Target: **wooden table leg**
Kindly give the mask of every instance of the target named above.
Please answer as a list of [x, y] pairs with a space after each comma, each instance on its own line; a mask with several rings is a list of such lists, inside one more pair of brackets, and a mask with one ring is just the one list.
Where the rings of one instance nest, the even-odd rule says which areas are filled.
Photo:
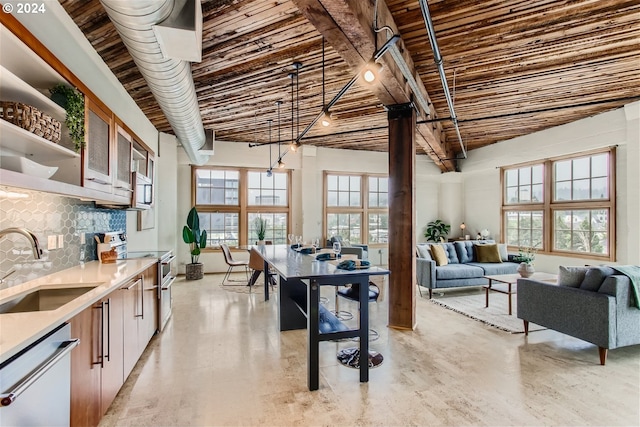
[[508, 283], [508, 314], [511, 315], [512, 315], [512, 284], [510, 283]]
[[486, 299], [485, 308], [488, 308], [489, 306], [489, 294], [492, 283], [492, 281], [493, 280], [489, 279], [489, 283], [488, 287], [485, 288], [486, 294]]

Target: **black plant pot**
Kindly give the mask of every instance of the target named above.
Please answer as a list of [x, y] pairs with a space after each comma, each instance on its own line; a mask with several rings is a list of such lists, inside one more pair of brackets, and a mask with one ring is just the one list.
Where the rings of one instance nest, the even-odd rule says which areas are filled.
[[191, 264], [186, 264], [186, 279], [189, 280], [199, 280], [203, 278], [204, 273], [203, 268], [203, 264], [201, 263], [189, 263]]

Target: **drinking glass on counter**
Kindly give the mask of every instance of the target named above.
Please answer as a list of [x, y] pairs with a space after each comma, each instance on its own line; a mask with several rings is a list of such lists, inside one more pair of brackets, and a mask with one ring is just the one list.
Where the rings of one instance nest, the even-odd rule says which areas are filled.
[[334, 242], [333, 245], [332, 249], [336, 256], [336, 259], [340, 254], [341, 250], [341, 246], [340, 242]]

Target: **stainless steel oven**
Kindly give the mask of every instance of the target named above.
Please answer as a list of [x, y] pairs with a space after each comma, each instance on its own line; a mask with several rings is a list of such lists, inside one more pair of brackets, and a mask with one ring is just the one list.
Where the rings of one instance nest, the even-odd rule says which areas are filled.
[[176, 271], [174, 265], [175, 257], [172, 251], [136, 251], [127, 253], [127, 258], [131, 259], [136, 258], [153, 258], [157, 259], [158, 291], [159, 312], [157, 329], [162, 332], [172, 313], [172, 292], [171, 287], [176, 278]]

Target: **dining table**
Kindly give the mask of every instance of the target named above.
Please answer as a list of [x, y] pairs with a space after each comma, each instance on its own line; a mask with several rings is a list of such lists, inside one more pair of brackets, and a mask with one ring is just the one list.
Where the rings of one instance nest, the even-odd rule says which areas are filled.
[[[320, 290], [322, 286], [335, 286], [358, 285], [360, 301], [368, 301], [370, 276], [390, 275], [389, 270], [374, 266], [364, 266], [350, 270], [338, 268], [341, 258], [331, 261], [321, 261], [316, 259], [316, 254], [303, 253], [299, 247], [286, 245], [257, 245], [253, 247], [260, 253], [264, 261], [264, 271], [279, 277], [278, 293], [278, 325], [280, 332], [285, 331], [303, 329], [307, 329], [307, 384], [310, 391], [317, 390], [319, 386], [319, 342], [354, 338], [358, 338], [360, 355], [369, 355], [369, 310], [368, 303], [359, 304], [358, 328], [350, 328], [344, 324], [320, 303]], [[366, 361], [358, 365], [360, 382], [369, 382], [369, 365]], [[269, 274], [265, 274], [264, 298], [269, 301]]]

